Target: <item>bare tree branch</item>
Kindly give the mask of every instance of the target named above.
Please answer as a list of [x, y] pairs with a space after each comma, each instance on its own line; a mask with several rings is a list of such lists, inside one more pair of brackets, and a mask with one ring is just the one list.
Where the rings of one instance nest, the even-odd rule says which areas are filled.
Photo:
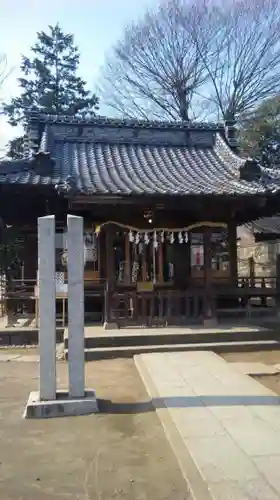
[[6, 79], [7, 79], [11, 72], [11, 70], [8, 70], [8, 68], [7, 59], [5, 55], [0, 53], [0, 116], [2, 113], [2, 105], [1, 92], [1, 88], [3, 85]]
[[183, 9], [185, 18], [191, 23], [195, 23], [196, 10], [191, 6], [187, 9], [184, 0], [163, 1], [157, 11], [147, 12], [141, 22], [133, 24], [126, 28], [123, 39], [114, 47], [103, 70], [99, 91], [104, 102], [119, 114], [130, 117], [179, 119], [188, 120], [192, 111], [191, 103], [194, 93], [205, 83], [207, 76], [204, 65], [190, 34], [182, 24]]
[[123, 37], [113, 49], [103, 69], [99, 91], [104, 103], [120, 115], [129, 117], [183, 119], [199, 117], [235, 119], [259, 105], [263, 100], [279, 95], [280, 53], [280, 0], [162, 0], [158, 10], [146, 13], [142, 20], [127, 27]]
[[[0, 54], [0, 118], [3, 113], [2, 108], [2, 100], [1, 89], [4, 83], [12, 71], [8, 69], [7, 59], [5, 55], [1, 53]], [[5, 153], [4, 149], [0, 149], [0, 160], [4, 159]]]
[[[204, 94], [216, 106], [216, 113], [221, 113], [224, 118], [231, 119], [237, 118], [245, 112], [256, 106], [264, 99], [272, 97], [279, 93], [280, 49], [279, 33], [280, 29], [280, 5], [279, 0], [230, 0], [213, 4], [212, 0], [204, 1], [203, 7], [200, 11], [207, 23], [208, 28], [205, 33], [204, 25], [197, 24], [190, 32], [209, 77], [208, 85], [204, 90]], [[205, 44], [210, 41], [211, 47], [205, 54]], [[191, 29], [184, 19], [184, 26], [187, 31]], [[208, 37], [211, 31], [212, 36]]]
[[7, 69], [7, 60], [5, 55], [0, 53], [0, 89], [8, 74]]

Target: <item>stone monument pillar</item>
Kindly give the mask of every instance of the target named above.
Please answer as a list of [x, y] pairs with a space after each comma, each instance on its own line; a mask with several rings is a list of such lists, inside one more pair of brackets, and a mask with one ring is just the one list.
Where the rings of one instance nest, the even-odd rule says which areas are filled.
[[38, 218], [38, 263], [39, 285], [39, 322], [40, 375], [39, 391], [31, 392], [23, 416], [25, 418], [44, 418], [80, 415], [98, 412], [98, 406], [95, 391], [90, 389], [85, 390], [84, 377], [84, 254], [83, 231], [83, 218], [69, 215], [67, 219], [68, 223], [68, 312], [69, 326], [68, 347], [69, 359], [69, 389], [56, 389], [56, 310], [55, 259], [55, 216], [49, 216]]
[[68, 239], [68, 336], [68, 358], [69, 380], [69, 393], [71, 397], [84, 397], [84, 304], [84, 263], [83, 218], [71, 215], [67, 215]]
[[37, 284], [39, 288], [39, 341], [40, 363], [40, 400], [56, 400], [56, 300], [55, 277], [55, 217], [51, 215], [44, 217], [38, 219], [38, 272], [39, 279]]

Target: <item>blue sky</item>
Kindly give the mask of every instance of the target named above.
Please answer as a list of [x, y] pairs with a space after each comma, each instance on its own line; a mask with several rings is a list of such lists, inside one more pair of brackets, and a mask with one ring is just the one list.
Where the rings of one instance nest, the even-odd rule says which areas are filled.
[[[20, 74], [19, 67], [21, 54], [29, 55], [29, 49], [36, 39], [36, 32], [47, 29], [49, 24], [53, 25], [59, 22], [63, 30], [75, 34], [75, 40], [81, 52], [81, 61], [80, 72], [82, 77], [89, 82], [89, 86], [93, 86], [96, 81], [106, 53], [122, 34], [125, 24], [140, 17], [147, 7], [157, 4], [156, 0], [30, 0], [0, 0], [0, 52], [7, 56], [9, 68], [13, 68], [11, 74], [1, 89], [0, 97], [6, 99], [18, 93], [17, 78]], [[8, 126], [5, 119], [0, 118], [0, 153], [8, 140], [15, 136], [18, 131]]]

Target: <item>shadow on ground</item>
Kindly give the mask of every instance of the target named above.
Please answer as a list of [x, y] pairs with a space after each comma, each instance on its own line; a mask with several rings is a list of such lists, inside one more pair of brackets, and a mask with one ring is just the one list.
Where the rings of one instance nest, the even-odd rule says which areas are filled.
[[176, 408], [199, 407], [212, 407], [235, 406], [276, 406], [280, 405], [280, 397], [276, 396], [256, 396], [252, 395], [228, 396], [206, 396], [202, 395], [200, 396], [182, 397], [184, 396], [176, 397], [155, 398], [144, 402], [115, 402], [111, 400], [103, 399], [98, 399], [99, 408], [99, 412], [105, 414], [132, 414], [152, 412], [156, 409], [165, 408]]

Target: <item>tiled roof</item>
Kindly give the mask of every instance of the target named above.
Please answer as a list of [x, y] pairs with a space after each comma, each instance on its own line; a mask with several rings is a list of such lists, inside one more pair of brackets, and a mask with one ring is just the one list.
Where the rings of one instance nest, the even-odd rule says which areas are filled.
[[251, 223], [246, 225], [246, 226], [249, 230], [255, 234], [263, 234], [280, 235], [280, 214], [275, 214], [274, 216], [261, 218], [252, 222]]
[[250, 182], [240, 175], [240, 170], [246, 161], [234, 154], [226, 142], [223, 126], [218, 124], [149, 122], [126, 120], [112, 120], [104, 118], [96, 118], [88, 120], [81, 118], [38, 116], [31, 119], [30, 132], [30, 146], [36, 155], [33, 159], [16, 162], [3, 162], [0, 166], [0, 183], [19, 184], [40, 184], [58, 186], [65, 190], [74, 188], [84, 194], [168, 194], [172, 195], [201, 194], [229, 194], [236, 195], [275, 192], [280, 188], [280, 180], [267, 173]]

